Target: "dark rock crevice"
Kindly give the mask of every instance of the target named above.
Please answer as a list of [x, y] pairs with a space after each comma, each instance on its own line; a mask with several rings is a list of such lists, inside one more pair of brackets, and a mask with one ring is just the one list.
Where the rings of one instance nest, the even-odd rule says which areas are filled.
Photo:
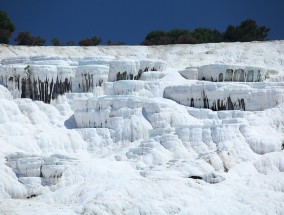
[[57, 76], [55, 84], [52, 78], [50, 82], [50, 80], [46, 78], [44, 81], [38, 78], [37, 79], [29, 77], [25, 78], [22, 78], [21, 83], [21, 98], [29, 98], [33, 100], [37, 100], [42, 101], [46, 103], [50, 103], [51, 99], [56, 99], [58, 95], [62, 95], [67, 92], [71, 92], [72, 85], [71, 78], [68, 80], [67, 78], [62, 82]]

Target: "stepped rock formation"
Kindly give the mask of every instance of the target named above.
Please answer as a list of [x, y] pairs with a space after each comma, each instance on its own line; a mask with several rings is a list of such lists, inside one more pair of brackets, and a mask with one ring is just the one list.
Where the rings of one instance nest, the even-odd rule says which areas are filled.
[[229, 43], [190, 45], [151, 46], [49, 47], [0, 46], [0, 191], [0, 214], [53, 214], [259, 214], [281, 214], [284, 210], [284, 65], [284, 41], [256, 43]]

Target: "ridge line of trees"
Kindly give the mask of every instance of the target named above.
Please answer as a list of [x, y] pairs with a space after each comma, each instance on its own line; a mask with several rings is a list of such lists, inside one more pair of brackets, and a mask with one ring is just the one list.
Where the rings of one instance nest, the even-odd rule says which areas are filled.
[[[225, 32], [219, 32], [218, 30], [214, 29], [200, 27], [190, 31], [186, 29], [174, 29], [169, 31], [155, 30], [148, 33], [141, 45], [157, 45], [180, 44], [191, 44], [208, 43], [231, 42], [237, 42], [264, 41], [268, 39], [268, 35], [270, 28], [263, 26], [257, 26], [256, 21], [252, 19], [243, 20], [238, 26], [229, 25]], [[0, 11], [0, 43], [9, 44], [9, 40], [16, 28], [14, 24], [10, 20], [4, 11]], [[46, 42], [46, 40], [39, 36], [33, 36], [28, 32], [19, 32], [18, 34], [14, 39], [17, 45], [43, 46]], [[98, 37], [94, 36], [89, 38], [83, 39], [77, 43], [81, 46], [95, 46], [102, 43], [102, 39]], [[54, 38], [50, 41], [53, 46], [60, 46], [64, 44], [57, 38]], [[126, 45], [122, 42], [114, 42], [107, 40], [105, 45]], [[72, 46], [77, 45], [74, 41], [68, 41], [65, 45]]]
[[220, 32], [216, 29], [204, 28], [197, 28], [191, 32], [186, 29], [174, 29], [166, 32], [160, 30], [152, 31], [146, 35], [144, 40], [140, 45], [156, 45], [179, 44], [193, 44], [208, 43], [231, 42], [240, 42], [263, 41], [268, 40], [268, 35], [270, 28], [263, 26], [257, 26], [256, 21], [251, 19], [243, 20], [238, 26], [229, 25], [225, 32]]

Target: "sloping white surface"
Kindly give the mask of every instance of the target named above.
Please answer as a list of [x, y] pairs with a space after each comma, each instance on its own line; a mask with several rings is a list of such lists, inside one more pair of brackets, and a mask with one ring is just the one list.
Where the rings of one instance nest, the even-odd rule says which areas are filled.
[[[42, 47], [0, 46], [0, 74], [10, 74], [5, 78], [0, 80], [0, 106], [0, 214], [281, 214], [284, 210], [284, 165], [283, 161], [284, 125], [283, 85], [284, 69], [284, 41], [256, 43], [231, 43], [145, 47], [133, 46], [103, 47]], [[19, 91], [15, 92], [14, 80], [9, 82], [10, 75], [22, 75], [28, 64], [33, 74], [43, 79], [47, 76], [73, 79], [72, 92], [59, 96], [49, 104], [29, 99], [20, 99]], [[219, 70], [225, 72], [228, 66], [234, 69], [245, 68], [260, 68], [271, 75], [260, 83], [212, 83], [209, 77], [219, 78]], [[247, 111], [235, 110], [215, 111], [190, 107], [187, 98], [195, 97], [197, 103], [203, 104], [202, 94], [205, 88], [209, 98], [220, 99], [228, 96], [245, 99]], [[213, 65], [214, 70], [208, 76], [210, 82], [197, 81], [199, 69], [210, 70], [211, 66], [203, 65]], [[113, 82], [121, 71], [126, 71], [127, 80]], [[144, 71], [139, 80], [133, 80], [130, 75], [137, 75], [140, 71]], [[189, 92], [187, 86], [194, 86], [195, 92]], [[256, 92], [254, 97], [249, 96], [247, 92]], [[166, 98], [171, 91], [171, 100]]]

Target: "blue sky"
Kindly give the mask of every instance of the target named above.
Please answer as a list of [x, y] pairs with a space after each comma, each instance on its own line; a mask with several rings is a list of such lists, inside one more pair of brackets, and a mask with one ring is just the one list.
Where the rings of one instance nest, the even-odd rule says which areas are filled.
[[238, 25], [243, 20], [250, 18], [255, 19], [258, 25], [264, 25], [271, 28], [269, 35], [269, 39], [284, 39], [284, 0], [198, 0], [145, 0], [141, 1], [131, 0], [26, 0], [0, 0], [0, 10], [6, 11], [9, 17], [16, 26], [16, 31], [14, 35], [22, 31], [28, 31], [34, 36], [42, 36], [48, 41], [55, 37], [64, 42], [71, 40], [78, 42], [80, 40], [93, 36], [97, 36], [102, 38], [104, 42], [109, 39], [115, 42], [122, 41], [128, 44], [140, 44], [148, 32], [152, 30], [169, 30], [175, 28], [183, 28], [191, 30], [197, 27], [207, 27], [216, 29], [223, 32], [229, 24]]

